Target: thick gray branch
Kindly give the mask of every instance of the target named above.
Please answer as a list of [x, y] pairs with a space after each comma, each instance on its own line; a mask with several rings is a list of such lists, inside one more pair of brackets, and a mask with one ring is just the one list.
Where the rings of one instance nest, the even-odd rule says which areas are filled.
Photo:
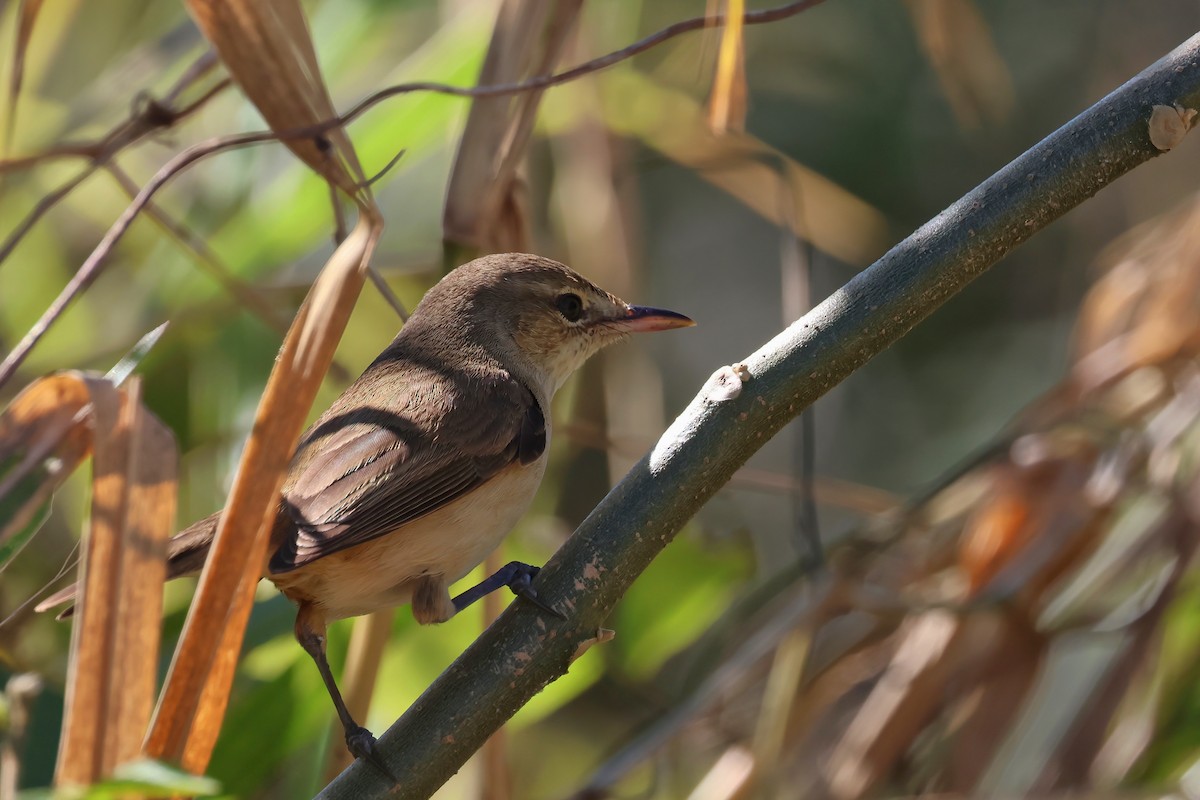
[[913, 234], [805, 316], [745, 360], [744, 368], [719, 370], [644, 459], [609, 494], [547, 565], [537, 580], [540, 595], [570, 615], [566, 621], [547, 618], [527, 604], [515, 602], [380, 739], [381, 752], [401, 784], [394, 786], [367, 763], [355, 763], [322, 792], [320, 798], [428, 797], [451, 776], [484, 741], [540, 689], [566, 672], [573, 655], [596, 631], [631, 584], [678, 531], [756, 450], [816, 399], [894, 341], [1012, 249], [1125, 172], [1159, 154], [1147, 135], [1153, 105], [1200, 107], [1200, 36], [1196, 36], [1034, 147]]

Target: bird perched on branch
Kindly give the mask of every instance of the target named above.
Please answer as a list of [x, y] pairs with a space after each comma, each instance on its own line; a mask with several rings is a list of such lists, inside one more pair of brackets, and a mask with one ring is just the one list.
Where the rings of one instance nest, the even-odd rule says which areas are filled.
[[[549, 402], [568, 377], [594, 353], [633, 332], [666, 330], [695, 324], [687, 317], [667, 310], [629, 305], [558, 262], [527, 254], [500, 254], [477, 259], [452, 271], [427, 293], [397, 337], [301, 438], [284, 484], [263, 575], [299, 606], [294, 634], [318, 667], [342, 723], [350, 753], [377, 762], [374, 736], [350, 717], [325, 656], [326, 623], [409, 603], [419, 624], [440, 623], [493, 590], [506, 586], [547, 613], [562, 616], [533, 590], [538, 568], [514, 561], [469, 590], [451, 598], [449, 587], [486, 559], [526, 511], [543, 477], [551, 431]], [[220, 517], [220, 511], [181, 532], [170, 542], [168, 576], [197, 575], [207, 557]], [[73, 598], [72, 586], [40, 604], [40, 611]]]

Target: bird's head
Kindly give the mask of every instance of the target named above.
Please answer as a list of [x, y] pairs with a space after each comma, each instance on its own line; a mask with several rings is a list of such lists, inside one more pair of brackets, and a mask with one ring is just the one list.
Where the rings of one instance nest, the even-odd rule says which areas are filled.
[[477, 259], [454, 270], [429, 294], [438, 294], [460, 306], [463, 318], [475, 329], [474, 340], [487, 342], [506, 367], [527, 373], [524, 377], [539, 384], [549, 397], [594, 353], [631, 333], [657, 331], [695, 325], [690, 318], [672, 311], [629, 304], [591, 282], [569, 268], [548, 258], [525, 254], [500, 254]]

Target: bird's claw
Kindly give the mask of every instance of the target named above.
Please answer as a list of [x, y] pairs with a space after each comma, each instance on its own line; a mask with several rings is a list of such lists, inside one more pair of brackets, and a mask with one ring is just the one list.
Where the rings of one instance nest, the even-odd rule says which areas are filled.
[[346, 727], [345, 740], [347, 748], [354, 757], [366, 761], [395, 783], [400, 782], [383, 761], [378, 749], [376, 739], [372, 733], [363, 726]]
[[514, 574], [508, 585], [512, 592], [517, 596], [529, 602], [548, 614], [561, 619], [567, 619], [564, 615], [541, 599], [531, 584], [533, 579], [540, 571], [539, 567], [524, 565], [525, 569], [521, 570]]
[[476, 601], [503, 586], [507, 586], [515, 595], [526, 600], [549, 615], [566, 620], [565, 616], [542, 600], [532, 586], [532, 580], [540, 573], [540, 568], [520, 562], [514, 561], [507, 564], [480, 583], [457, 596], [452, 601], [456, 611], [461, 611]]

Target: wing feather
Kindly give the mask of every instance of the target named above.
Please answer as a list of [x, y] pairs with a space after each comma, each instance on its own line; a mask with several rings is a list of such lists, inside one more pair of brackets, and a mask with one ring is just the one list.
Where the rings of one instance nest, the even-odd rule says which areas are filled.
[[430, 396], [416, 391], [368, 406], [355, 404], [356, 394], [350, 391], [305, 434], [283, 490], [283, 507], [294, 526], [279, 544], [268, 567], [273, 574], [286, 573], [331, 554], [393, 532], [468, 493], [517, 460], [525, 464], [540, 456], [545, 447], [544, 417], [536, 399], [526, 387], [505, 373], [490, 379], [446, 383], [433, 404]]

